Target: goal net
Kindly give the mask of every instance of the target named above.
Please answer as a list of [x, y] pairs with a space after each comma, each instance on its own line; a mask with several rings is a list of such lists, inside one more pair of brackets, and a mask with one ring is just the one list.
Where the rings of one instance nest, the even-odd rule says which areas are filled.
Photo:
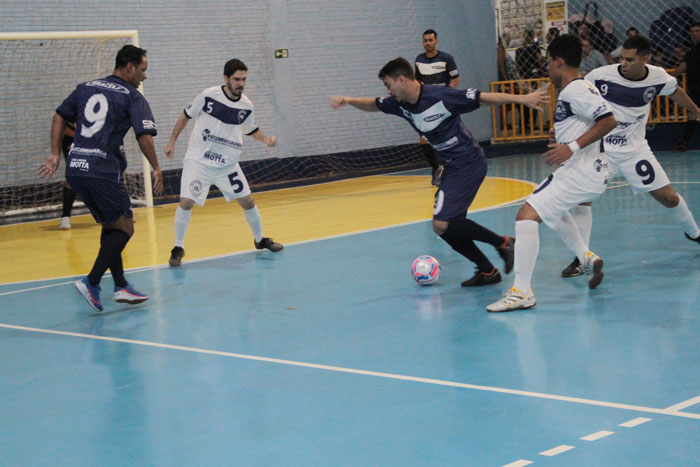
[[[138, 45], [137, 31], [96, 31], [86, 32], [3, 33], [0, 36], [0, 80], [2, 87], [1, 98], [3, 110], [0, 114], [0, 220], [14, 216], [27, 216], [44, 211], [59, 210], [61, 205], [65, 163], [63, 159], [55, 176], [47, 182], [37, 176], [38, 166], [50, 155], [50, 129], [55, 110], [79, 83], [112, 74], [116, 53], [126, 44]], [[147, 188], [144, 184], [142, 156], [131, 131], [124, 139], [128, 161], [127, 187], [133, 200], [145, 203]]]

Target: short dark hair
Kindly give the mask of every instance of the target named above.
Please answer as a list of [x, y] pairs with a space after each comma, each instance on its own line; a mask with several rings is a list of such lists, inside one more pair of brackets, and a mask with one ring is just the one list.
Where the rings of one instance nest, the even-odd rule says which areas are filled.
[[428, 29], [423, 32], [423, 36], [427, 34], [433, 34], [437, 40], [437, 32], [435, 30], [431, 29]]
[[695, 27], [700, 27], [700, 21], [696, 22], [693, 22], [695, 23], [691, 24], [689, 29]]
[[626, 31], [626, 33], [629, 33], [633, 31], [637, 33], [638, 34], [639, 34], [639, 30], [635, 27], [629, 27]]
[[224, 67], [224, 76], [230, 77], [237, 71], [248, 71], [247, 67], [241, 60], [237, 59], [232, 59], [227, 61]]
[[564, 34], [554, 39], [549, 45], [547, 49], [547, 54], [553, 58], [562, 58], [569, 67], [579, 68], [582, 58], [582, 44], [580, 39], [576, 36], [569, 34]]
[[625, 49], [631, 50], [636, 48], [636, 54], [639, 56], [645, 56], [650, 54], [651, 50], [650, 43], [649, 39], [642, 35], [638, 35], [626, 39], [622, 46]]
[[410, 63], [406, 59], [399, 57], [392, 60], [385, 64], [378, 74], [379, 78], [383, 80], [386, 77], [390, 77], [395, 80], [400, 76], [404, 76], [411, 80], [415, 79], [414, 70]]
[[128, 44], [123, 46], [117, 54], [115, 62], [115, 69], [122, 69], [126, 67], [130, 62], [135, 66], [139, 66], [146, 55], [146, 50], [132, 45]]

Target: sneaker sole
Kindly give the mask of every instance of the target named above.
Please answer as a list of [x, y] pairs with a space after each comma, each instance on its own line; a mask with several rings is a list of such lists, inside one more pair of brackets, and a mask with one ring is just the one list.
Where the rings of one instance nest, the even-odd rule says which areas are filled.
[[182, 262], [180, 259], [175, 259], [171, 258], [169, 261], [169, 266], [174, 267], [180, 266]]
[[603, 280], [604, 274], [602, 271], [604, 263], [602, 259], [595, 259], [593, 266], [593, 273], [591, 277], [588, 282], [590, 289], [594, 289], [600, 285]]
[[74, 285], [79, 294], [85, 299], [88, 304], [94, 311], [99, 312], [104, 311], [100, 309], [91, 301], [89, 292], [82, 282], [78, 281]]
[[116, 303], [127, 303], [133, 305], [142, 303], [148, 300], [150, 298], [148, 297], [143, 297], [139, 298], [135, 298], [133, 299], [121, 298], [119, 299], [115, 298]]
[[486, 282], [486, 281], [479, 283], [474, 283], [470, 284], [465, 281], [461, 283], [461, 287], [477, 287], [481, 286], [494, 285], [502, 282], [502, 278], [499, 277], [499, 279]]
[[500, 313], [514, 311], [528, 309], [535, 307], [536, 303], [536, 302], [531, 303], [533, 304], [527, 305], [523, 305], [516, 307], [506, 309], [502, 310], [491, 310], [487, 308], [487, 312], [494, 313]]

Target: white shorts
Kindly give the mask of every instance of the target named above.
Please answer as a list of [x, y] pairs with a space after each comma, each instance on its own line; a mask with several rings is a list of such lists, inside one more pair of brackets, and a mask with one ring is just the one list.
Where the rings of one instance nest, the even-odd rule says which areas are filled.
[[572, 208], [581, 203], [595, 200], [605, 191], [608, 181], [608, 174], [607, 165], [603, 157], [603, 161], [591, 162], [586, 165], [564, 166], [558, 169], [539, 185], [537, 189], [528, 197], [527, 201], [535, 210], [546, 225], [553, 229], [556, 224], [563, 215]]
[[608, 156], [608, 160], [610, 179], [619, 176], [623, 177], [629, 182], [631, 187], [635, 194], [649, 192], [663, 187], [670, 184], [670, 180], [662, 167], [648, 146], [640, 149], [632, 157], [622, 160], [617, 160], [613, 157]]
[[238, 163], [233, 166], [221, 168], [208, 166], [200, 163], [194, 160], [185, 159], [181, 179], [180, 197], [189, 198], [195, 201], [196, 205], [203, 206], [206, 200], [211, 185], [216, 185], [228, 201], [249, 195], [251, 192], [246, 178]]

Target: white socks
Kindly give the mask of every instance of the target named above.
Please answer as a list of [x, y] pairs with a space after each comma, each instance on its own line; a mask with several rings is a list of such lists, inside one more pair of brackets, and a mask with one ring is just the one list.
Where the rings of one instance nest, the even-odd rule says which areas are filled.
[[527, 294], [531, 287], [531, 280], [539, 250], [539, 235], [538, 233], [539, 223], [531, 220], [515, 221], [515, 238], [516, 236], [514, 267], [515, 276], [514, 287], [524, 293]]
[[694, 239], [700, 236], [700, 230], [683, 197], [678, 193], [679, 203], [675, 208], [669, 208], [670, 211], [675, 220], [682, 226], [684, 230], [690, 237]]
[[[581, 262], [585, 254], [589, 248], [582, 237], [580, 224], [575, 221], [570, 212], [566, 212], [555, 226], [554, 230], [570, 250], [574, 252]], [[590, 219], [590, 206], [588, 212]], [[590, 235], [590, 228], [587, 233]]]
[[569, 212], [573, 217], [581, 237], [586, 246], [590, 248], [590, 240], [592, 228], [592, 206], [578, 205], [571, 209]]
[[189, 222], [192, 214], [192, 210], [184, 210], [178, 205], [176, 209], [174, 225], [175, 241], [174, 247], [176, 246], [184, 248], [184, 241]]
[[261, 217], [257, 206], [255, 206], [251, 209], [244, 209], [244, 213], [246, 221], [249, 225], [254, 237], [255, 241], [258, 242], [262, 240], [263, 236]]

